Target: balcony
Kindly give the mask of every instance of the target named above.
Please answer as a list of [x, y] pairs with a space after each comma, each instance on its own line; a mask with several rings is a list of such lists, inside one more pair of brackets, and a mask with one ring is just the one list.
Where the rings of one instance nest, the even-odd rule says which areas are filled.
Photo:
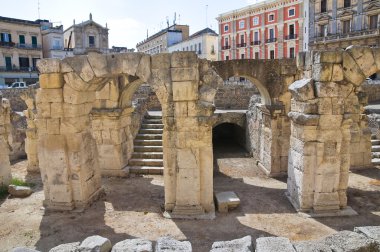
[[299, 38], [298, 37], [298, 35], [296, 34], [290, 34], [286, 36], [285, 35], [285, 40], [291, 40]]
[[260, 45], [261, 43], [261, 41], [252, 41], [251, 43], [252, 47], [254, 45]]
[[246, 47], [246, 43], [239, 43], [241, 44], [236, 44], [237, 48]]
[[266, 40], [266, 43], [272, 43], [277, 42], [277, 38], [270, 38]]
[[231, 48], [231, 46], [227, 45], [226, 46], [222, 46], [222, 50], [227, 50]]
[[8, 42], [0, 41], [0, 46], [3, 47], [14, 47], [16, 44], [13, 42]]
[[314, 43], [315, 43], [338, 40], [343, 39], [353, 39], [357, 37], [370, 37], [379, 36], [380, 34], [380, 28], [376, 28], [378, 29], [371, 29], [373, 30], [365, 29], [357, 31], [351, 31], [348, 33], [340, 33], [332, 34], [330, 33], [325, 36], [326, 35], [318, 34], [318, 35], [314, 37]]
[[0, 66], [0, 71], [7, 72], [37, 72], [37, 68], [35, 67], [23, 67], [7, 66], [9, 67], [5, 66]]
[[16, 44], [16, 47], [21, 49], [36, 50], [41, 50], [42, 48], [43, 47], [39, 44]]

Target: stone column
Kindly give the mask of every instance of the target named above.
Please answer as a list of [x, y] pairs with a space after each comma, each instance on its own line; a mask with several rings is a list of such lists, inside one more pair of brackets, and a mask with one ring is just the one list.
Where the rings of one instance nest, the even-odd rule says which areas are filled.
[[0, 102], [1, 100], [0, 109], [0, 186], [8, 186], [11, 181], [11, 170], [9, 158], [9, 147], [8, 138], [11, 137], [11, 133], [10, 110], [10, 104], [8, 100], [4, 98], [0, 94]]
[[[61, 72], [60, 60], [39, 60], [38, 67], [41, 73], [40, 78], [40, 89], [36, 94], [37, 114], [36, 123], [39, 137], [38, 154], [45, 195], [44, 205], [49, 208], [63, 210], [82, 209], [98, 196], [102, 190], [96, 143], [91, 134], [89, 114], [95, 97], [95, 91], [90, 84], [84, 82], [66, 65], [65, 77]], [[78, 91], [83, 86], [87, 87], [85, 92]]]

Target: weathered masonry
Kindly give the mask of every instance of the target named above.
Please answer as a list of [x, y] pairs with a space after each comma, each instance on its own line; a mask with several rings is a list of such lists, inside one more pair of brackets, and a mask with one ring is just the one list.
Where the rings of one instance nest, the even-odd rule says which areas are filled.
[[[163, 144], [166, 217], [177, 218], [210, 218], [214, 217], [213, 179], [212, 127], [226, 119], [214, 114], [214, 97], [219, 86], [231, 76], [245, 77], [256, 85], [263, 100], [247, 112], [246, 125], [249, 149], [261, 168], [272, 176], [288, 174], [288, 197], [299, 211], [336, 211], [347, 206], [346, 192], [349, 166], [363, 167], [370, 165], [370, 135], [367, 129], [366, 117], [362, 115], [362, 106], [366, 100], [359, 87], [366, 77], [380, 70], [380, 49], [352, 47], [344, 51], [302, 53], [296, 60], [245, 60], [218, 62], [210, 62], [198, 59], [194, 53], [182, 52], [150, 56], [138, 53], [103, 55], [94, 53], [60, 60], [40, 60], [40, 86], [34, 102], [28, 97], [28, 150], [30, 170], [39, 166], [44, 184], [45, 204], [48, 208], [69, 210], [84, 207], [102, 192], [100, 175], [122, 176], [133, 151], [133, 141], [143, 115], [132, 106], [133, 93], [144, 83], [149, 84], [157, 96], [162, 108], [163, 120]], [[38, 111], [34, 115], [34, 105]]]

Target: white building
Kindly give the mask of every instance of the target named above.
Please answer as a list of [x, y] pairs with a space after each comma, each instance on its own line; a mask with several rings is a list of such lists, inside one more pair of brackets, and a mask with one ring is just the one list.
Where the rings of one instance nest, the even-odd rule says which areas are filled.
[[62, 26], [53, 27], [52, 23], [48, 22], [43, 22], [45, 23], [41, 23], [41, 30], [43, 45], [43, 57], [46, 58], [53, 58], [62, 59], [69, 56], [73, 56], [73, 52], [72, 50], [68, 50], [64, 48], [64, 43], [63, 26], [61, 25]]
[[191, 35], [188, 39], [186, 39], [167, 48], [170, 53], [176, 51], [193, 51], [197, 54], [199, 58], [202, 58], [210, 60], [218, 60], [218, 34], [210, 28], [206, 28]]

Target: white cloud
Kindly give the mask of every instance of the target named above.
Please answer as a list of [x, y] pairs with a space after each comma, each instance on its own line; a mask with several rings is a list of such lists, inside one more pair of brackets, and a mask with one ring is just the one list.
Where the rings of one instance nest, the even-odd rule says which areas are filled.
[[109, 47], [116, 46], [126, 46], [129, 48], [134, 48], [137, 42], [144, 38], [144, 34], [146, 34], [146, 30], [144, 33], [144, 24], [132, 18], [124, 18], [122, 19], [110, 19], [107, 21], [109, 30]]

